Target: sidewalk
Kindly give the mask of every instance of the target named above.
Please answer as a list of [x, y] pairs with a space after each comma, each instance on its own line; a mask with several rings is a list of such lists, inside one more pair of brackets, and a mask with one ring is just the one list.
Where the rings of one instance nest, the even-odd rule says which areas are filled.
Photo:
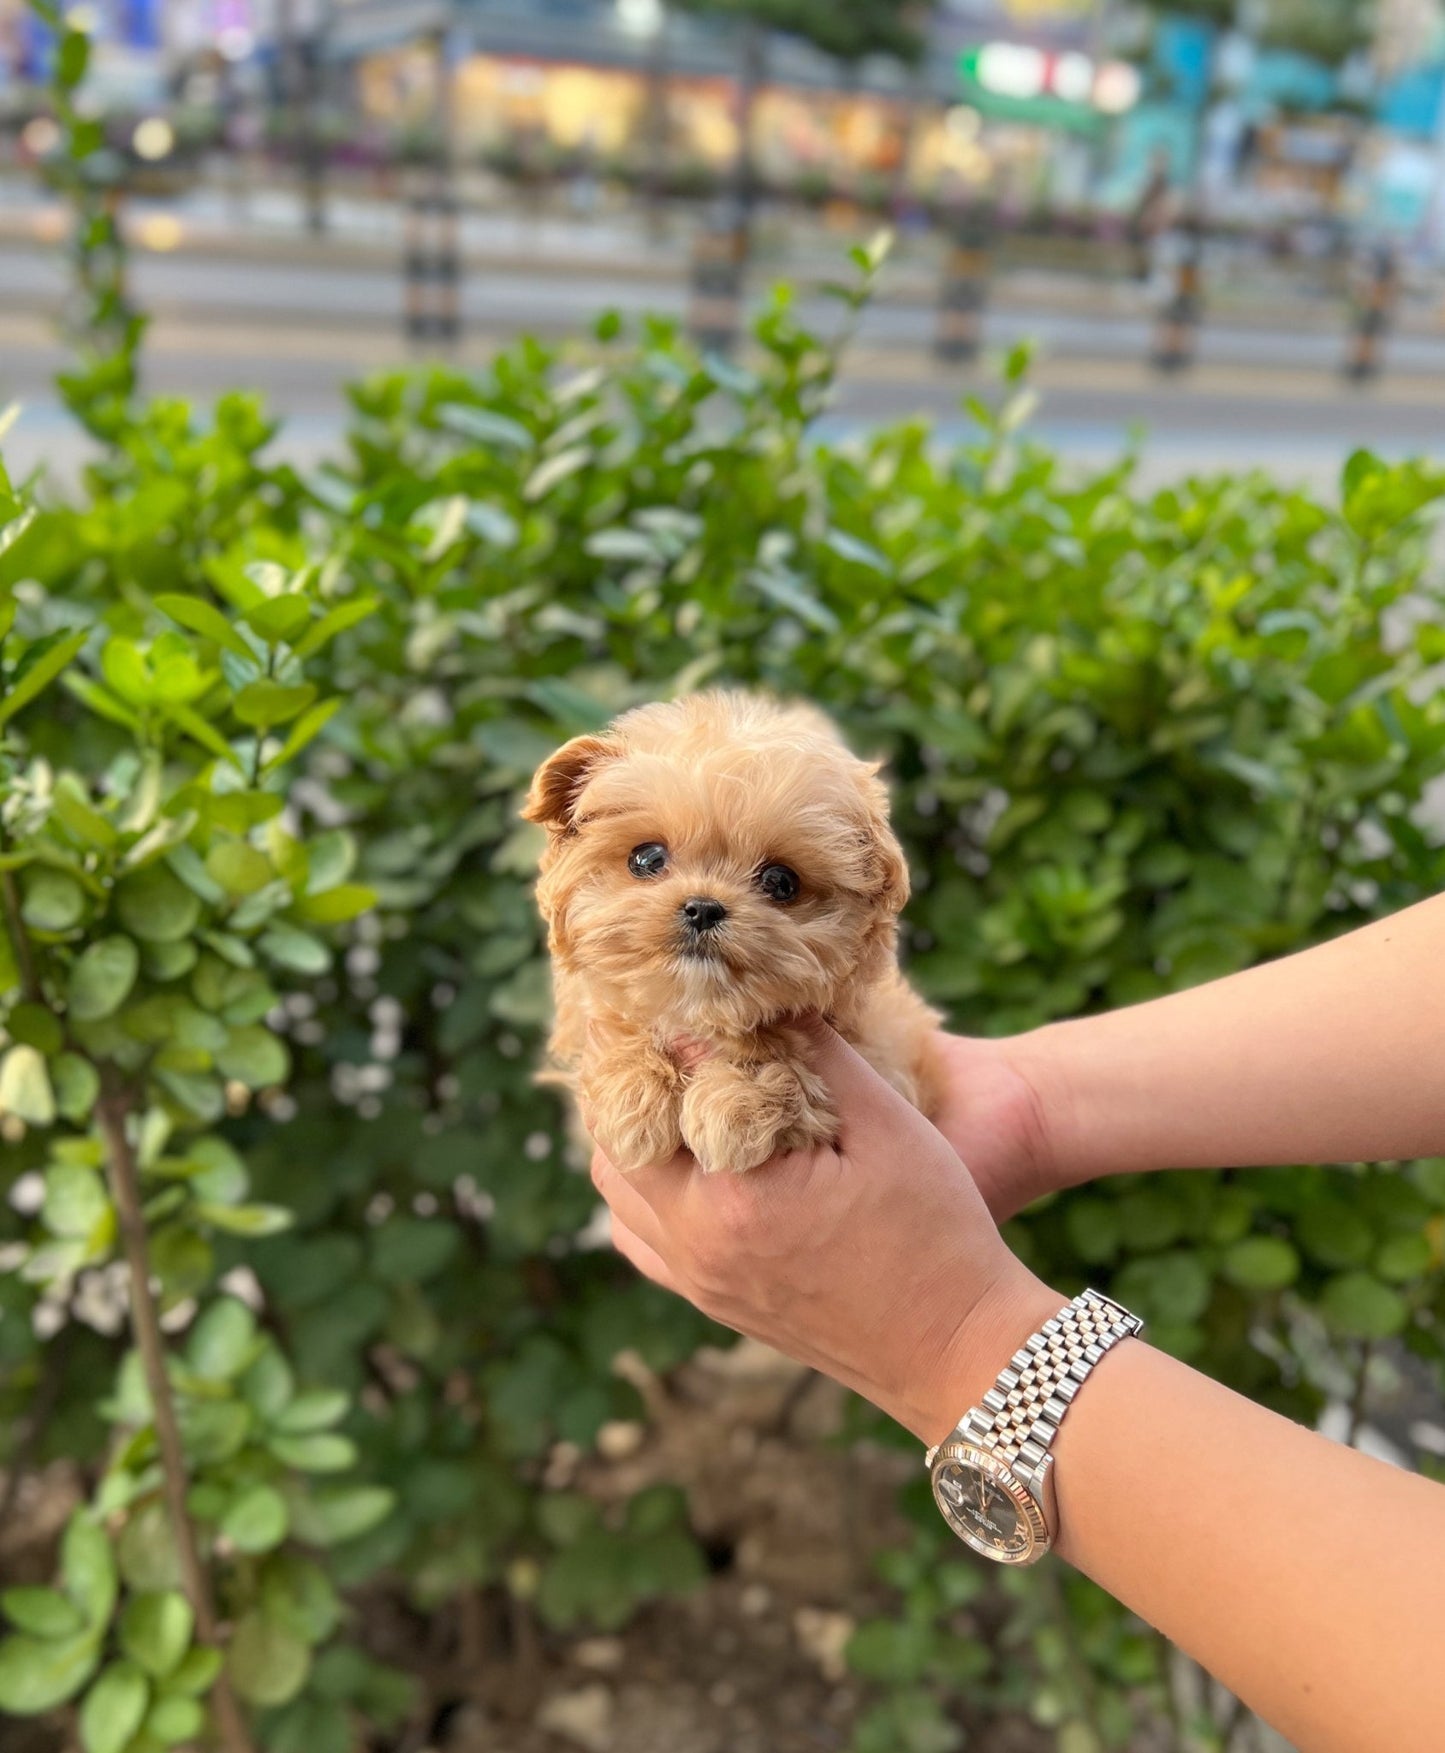
[[[297, 268], [310, 266], [398, 272], [405, 242], [405, 213], [400, 203], [338, 191], [327, 198], [328, 230], [321, 238], [307, 232], [302, 201], [294, 190], [269, 186], [233, 193], [207, 186], [174, 201], [134, 198], [126, 209], [126, 230], [138, 255]], [[524, 276], [601, 277], [674, 290], [685, 286], [698, 209], [670, 213], [659, 230], [641, 213], [504, 212], [466, 208], [459, 222], [460, 251], [466, 272]], [[1208, 318], [1267, 332], [1340, 332], [1347, 317], [1340, 300], [1321, 293], [1318, 274], [1303, 263], [1264, 272], [1232, 262], [1206, 284]], [[1115, 319], [1153, 320], [1161, 294], [1156, 285], [1009, 262], [1007, 249], [993, 279], [993, 297], [1013, 309]], [[846, 249], [872, 228], [866, 214], [848, 229], [812, 216], [763, 214], [757, 229], [754, 283], [788, 280], [805, 292], [850, 275]], [[26, 184], [0, 183], [0, 250], [49, 252], [64, 240], [70, 224], [65, 210]], [[937, 299], [943, 245], [936, 234], [901, 236], [879, 284], [879, 304], [932, 308]], [[1401, 305], [1398, 332], [1426, 338], [1445, 337], [1445, 301], [1410, 300]]]

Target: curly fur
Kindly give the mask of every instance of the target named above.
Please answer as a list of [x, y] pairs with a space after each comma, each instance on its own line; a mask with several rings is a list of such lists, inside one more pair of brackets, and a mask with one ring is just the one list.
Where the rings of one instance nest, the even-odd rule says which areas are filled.
[[[938, 1018], [904, 981], [897, 964], [897, 916], [908, 896], [908, 875], [876, 766], [857, 760], [821, 712], [740, 693], [712, 692], [630, 711], [603, 734], [576, 738], [554, 754], [536, 774], [523, 814], [548, 829], [536, 895], [548, 928], [557, 1011], [550, 1052], [555, 1070], [589, 1110], [594, 1137], [620, 1169], [665, 1160], [685, 1143], [704, 1169], [747, 1170], [777, 1153], [833, 1141], [837, 1123], [826, 1091], [810, 1068], [801, 1017], [821, 1013], [915, 1105], [932, 1112], [937, 1088], [929, 1038]], [[680, 905], [689, 896], [712, 896], [728, 909], [705, 954], [692, 953]], [[771, 863], [785, 863], [802, 879], [798, 897], [785, 905], [767, 898], [755, 879]], [[668, 865], [659, 876], [640, 878], [629, 872], [629, 853], [650, 841], [667, 847]], [[684, 1039], [707, 1049], [696, 1069], [684, 1072], [674, 1052]]]

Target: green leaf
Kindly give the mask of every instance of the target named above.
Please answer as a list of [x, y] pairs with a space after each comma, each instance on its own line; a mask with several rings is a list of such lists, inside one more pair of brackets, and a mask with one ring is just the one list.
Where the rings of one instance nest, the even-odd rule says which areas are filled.
[[535, 502], [545, 497], [560, 484], [586, 467], [596, 455], [591, 445], [578, 445], [563, 450], [547, 458], [529, 476], [523, 487], [523, 498], [529, 502]]
[[261, 1419], [270, 1422], [281, 1416], [296, 1396], [294, 1372], [277, 1346], [271, 1343], [258, 1357], [246, 1373], [240, 1389], [248, 1403]]
[[1300, 1261], [1295, 1248], [1281, 1237], [1249, 1236], [1227, 1248], [1220, 1263], [1223, 1275], [1232, 1283], [1244, 1289], [1263, 1292], [1280, 1290], [1295, 1282], [1300, 1270]]
[[187, 1598], [177, 1590], [138, 1594], [128, 1601], [120, 1621], [119, 1632], [121, 1647], [131, 1659], [156, 1679], [164, 1679], [177, 1667], [190, 1645], [194, 1627], [194, 1616]]
[[0, 1641], [0, 1711], [16, 1716], [42, 1715], [73, 1698], [89, 1679], [99, 1662], [99, 1641], [96, 1634], [89, 1631], [68, 1639], [44, 1640], [17, 1635]]
[[19, 1044], [10, 1048], [0, 1060], [0, 1114], [11, 1115], [29, 1125], [45, 1127], [53, 1123], [57, 1110], [44, 1056], [34, 1046]]
[[295, 909], [297, 917], [309, 924], [332, 925], [353, 919], [371, 910], [376, 904], [376, 892], [371, 888], [354, 884], [340, 884], [321, 893], [303, 897]]
[[82, 30], [68, 29], [61, 38], [56, 55], [54, 76], [58, 84], [68, 92], [77, 88], [84, 79], [89, 65], [90, 53], [90, 39]]
[[256, 663], [256, 653], [221, 611], [202, 598], [163, 593], [154, 599], [156, 608], [182, 626], [211, 640], [245, 662]]
[[519, 450], [530, 450], [535, 442], [530, 431], [516, 420], [491, 410], [464, 404], [445, 404], [436, 411], [436, 418], [441, 425], [462, 436], [487, 445], [496, 445]]
[[249, 684], [236, 695], [232, 703], [232, 709], [241, 722], [254, 727], [268, 729], [285, 723], [310, 706], [316, 697], [317, 689], [313, 684], [286, 685], [267, 680], [261, 680]]
[[244, 1198], [249, 1186], [249, 1176], [241, 1158], [226, 1141], [218, 1137], [204, 1137], [196, 1140], [188, 1146], [187, 1159], [194, 1169], [191, 1179], [191, 1187], [200, 1200], [229, 1205], [237, 1204]]
[[221, 734], [195, 710], [177, 701], [167, 701], [165, 705], [166, 715], [189, 736], [219, 759], [240, 770], [240, 763], [236, 752]]
[[319, 703], [301, 716], [291, 730], [281, 748], [265, 765], [262, 772], [268, 776], [293, 759], [318, 736], [342, 705], [341, 699], [334, 698]]
[[[34, 523], [37, 513], [34, 507], [26, 507], [0, 526], [0, 556], [6, 555]], [[14, 624], [17, 605], [12, 601], [0, 605], [0, 640], [7, 636]], [[3, 417], [7, 432], [17, 412], [17, 404], [11, 403], [6, 409]], [[8, 492], [8, 476], [3, 476], [4, 486]]]
[[186, 1356], [190, 1366], [199, 1377], [216, 1381], [231, 1380], [250, 1364], [255, 1353], [257, 1338], [256, 1320], [250, 1309], [234, 1298], [222, 1297], [208, 1307], [197, 1319], [187, 1339]]
[[281, 1544], [288, 1531], [289, 1519], [286, 1503], [278, 1492], [266, 1485], [254, 1485], [246, 1488], [231, 1500], [219, 1524], [219, 1531], [241, 1552], [255, 1554], [267, 1552]]
[[348, 1438], [332, 1432], [290, 1436], [277, 1433], [267, 1441], [271, 1451], [283, 1464], [307, 1473], [332, 1473], [346, 1470], [355, 1464], [357, 1457], [356, 1445]]
[[342, 1390], [328, 1389], [314, 1389], [300, 1392], [273, 1419], [275, 1430], [292, 1435], [305, 1434], [328, 1429], [340, 1421], [346, 1414], [350, 1405], [350, 1396]]
[[[122, 1573], [128, 1586], [137, 1591], [165, 1590], [179, 1587], [181, 1579], [179, 1562], [166, 1510], [161, 1502], [153, 1500], [142, 1504], [131, 1512], [117, 1542], [117, 1555]], [[144, 1417], [149, 1418], [149, 1403], [146, 1399]]]
[[232, 1030], [225, 1045], [215, 1053], [216, 1066], [225, 1077], [238, 1081], [255, 1090], [284, 1082], [290, 1070], [289, 1052], [283, 1040], [260, 1024]]
[[100, 939], [86, 948], [71, 969], [67, 998], [70, 1014], [78, 1020], [95, 1021], [111, 1016], [130, 994], [139, 971], [139, 950], [130, 938], [117, 934]]
[[1335, 1330], [1347, 1336], [1372, 1341], [1390, 1338], [1403, 1331], [1409, 1316], [1409, 1305], [1400, 1293], [1365, 1271], [1352, 1271], [1333, 1278], [1325, 1285], [1321, 1298], [1321, 1309], [1326, 1319]]
[[114, 1608], [118, 1586], [118, 1578], [115, 1557], [105, 1531], [82, 1512], [77, 1510], [68, 1523], [61, 1544], [60, 1558], [61, 1578], [65, 1590], [85, 1614], [92, 1629], [103, 1627], [109, 1620]]
[[315, 1488], [292, 1505], [292, 1529], [297, 1538], [310, 1545], [329, 1547], [345, 1543], [371, 1531], [391, 1513], [395, 1503], [394, 1493], [383, 1487], [359, 1485]]
[[50, 870], [41, 870], [29, 878], [25, 885], [21, 914], [24, 924], [38, 931], [59, 933], [67, 931], [80, 922], [86, 911], [85, 892], [75, 880], [61, 872]]
[[75, 774], [65, 773], [57, 778], [53, 794], [53, 808], [55, 816], [75, 838], [87, 846], [107, 850], [114, 846], [118, 837], [117, 830], [108, 818], [93, 807], [83, 784]]
[[315, 622], [294, 647], [296, 655], [303, 660], [315, 654], [341, 633], [371, 617], [381, 606], [378, 598], [365, 598], [346, 601], [331, 609]]
[[888, 1684], [903, 1685], [914, 1683], [922, 1677], [933, 1651], [934, 1635], [930, 1626], [875, 1618], [861, 1625], [848, 1642], [846, 1654], [849, 1666], [864, 1678]]
[[132, 935], [147, 943], [175, 943], [189, 936], [200, 919], [201, 903], [196, 893], [164, 864], [154, 864], [122, 881], [115, 891], [115, 905], [120, 921]]
[[222, 1666], [220, 1651], [204, 1646], [193, 1646], [166, 1680], [166, 1691], [170, 1694], [198, 1695], [209, 1690]]
[[5, 1022], [6, 1031], [14, 1041], [30, 1045], [47, 1057], [58, 1053], [64, 1044], [64, 1033], [59, 1021], [45, 1004], [22, 1002], [12, 1007]]
[[1425, 1234], [1402, 1234], [1387, 1238], [1376, 1252], [1373, 1265], [1378, 1276], [1390, 1283], [1406, 1285], [1421, 1280], [1430, 1272], [1435, 1256], [1431, 1242]]
[[749, 583], [776, 606], [793, 614], [807, 626], [819, 633], [836, 633], [841, 629], [837, 616], [800, 581], [786, 573], [758, 568], [748, 574]]
[[237, 1624], [228, 1652], [227, 1665], [237, 1693], [248, 1702], [265, 1708], [285, 1704], [302, 1689], [311, 1667], [311, 1651], [303, 1640], [254, 1611], [245, 1614]]
[[240, 839], [227, 839], [212, 847], [205, 860], [205, 867], [209, 875], [231, 895], [241, 897], [256, 893], [274, 879], [275, 873], [269, 859], [259, 849]]
[[323, 1570], [312, 1561], [294, 1552], [283, 1552], [269, 1558], [262, 1570], [260, 1599], [263, 1612], [268, 1620], [289, 1630], [309, 1644], [320, 1644], [335, 1631], [342, 1618], [343, 1608], [336, 1591]]
[[422, 1284], [443, 1270], [455, 1256], [460, 1240], [456, 1226], [441, 1221], [395, 1216], [374, 1231], [371, 1248], [372, 1268], [379, 1280], [395, 1284]]
[[295, 1220], [291, 1212], [282, 1207], [260, 1204], [230, 1206], [202, 1203], [197, 1206], [197, 1217], [213, 1227], [231, 1234], [253, 1238], [275, 1235], [291, 1227]]
[[38, 1638], [50, 1640], [70, 1638], [86, 1628], [85, 1618], [77, 1605], [57, 1590], [43, 1587], [16, 1587], [0, 1592], [0, 1609], [19, 1631]]
[[110, 1213], [110, 1202], [103, 1179], [93, 1168], [76, 1163], [62, 1161], [50, 1164], [45, 1171], [45, 1196], [42, 1212], [43, 1221], [52, 1233], [62, 1237], [83, 1240], [91, 1236], [97, 1225]]
[[270, 925], [257, 941], [257, 947], [270, 961], [293, 972], [304, 974], [324, 973], [331, 965], [331, 952], [324, 942], [280, 920]]
[[66, 1052], [51, 1060], [49, 1068], [57, 1106], [61, 1115], [76, 1125], [88, 1119], [100, 1095], [100, 1077], [93, 1065], [79, 1055]]
[[291, 594], [264, 600], [246, 611], [244, 618], [247, 625], [269, 646], [293, 643], [296, 637], [311, 621], [311, 602], [304, 596]]
[[25, 669], [23, 674], [0, 699], [0, 728], [34, 699], [68, 666], [84, 646], [89, 636], [88, 630], [82, 630], [62, 636], [45, 650], [43, 655]]
[[164, 1696], [158, 1699], [144, 1722], [143, 1736], [166, 1749], [184, 1742], [196, 1742], [206, 1722], [206, 1710], [192, 1697]]
[[306, 844], [306, 891], [313, 895], [332, 890], [346, 881], [355, 865], [357, 849], [354, 838], [343, 830], [332, 830], [314, 838]]

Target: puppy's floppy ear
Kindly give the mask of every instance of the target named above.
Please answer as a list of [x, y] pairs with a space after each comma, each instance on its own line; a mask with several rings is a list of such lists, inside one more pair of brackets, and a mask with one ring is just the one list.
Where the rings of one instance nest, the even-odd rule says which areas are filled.
[[861, 768], [859, 777], [866, 818], [864, 837], [867, 843], [865, 867], [874, 886], [874, 894], [880, 905], [895, 914], [901, 911], [909, 898], [910, 876], [901, 845], [891, 827], [887, 788], [877, 776], [882, 764], [873, 763]]
[[564, 832], [571, 826], [576, 803], [582, 789], [599, 765], [622, 754], [621, 745], [615, 740], [604, 736], [584, 735], [572, 739], [546, 760], [536, 773], [521, 813], [524, 819], [541, 824], [553, 831]]

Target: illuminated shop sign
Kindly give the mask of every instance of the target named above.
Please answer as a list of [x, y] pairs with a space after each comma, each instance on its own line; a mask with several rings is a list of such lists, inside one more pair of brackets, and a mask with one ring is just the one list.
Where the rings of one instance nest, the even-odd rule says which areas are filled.
[[1089, 107], [1108, 115], [1124, 114], [1138, 103], [1142, 88], [1141, 76], [1133, 66], [1120, 61], [1098, 62], [1077, 50], [1052, 53], [1028, 44], [994, 41], [969, 50], [960, 57], [959, 70], [965, 84], [997, 98], [1026, 103], [1048, 98], [1073, 107]]

